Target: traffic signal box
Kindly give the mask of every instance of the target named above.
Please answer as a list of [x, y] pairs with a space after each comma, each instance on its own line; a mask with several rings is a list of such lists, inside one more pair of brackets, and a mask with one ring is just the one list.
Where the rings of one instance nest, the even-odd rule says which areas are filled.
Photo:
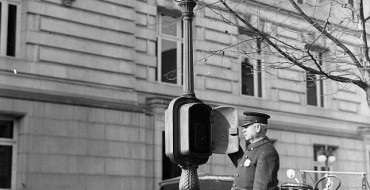
[[[216, 135], [219, 142], [212, 142], [212, 136], [215, 137], [212, 133], [212, 108], [206, 104], [195, 98], [180, 97], [171, 101], [168, 108], [165, 113], [165, 152], [171, 161], [180, 165], [185, 165], [190, 161], [195, 164], [200, 165], [206, 163], [213, 149], [219, 149], [214, 153], [220, 153], [220, 146], [215, 148], [211, 145], [220, 144], [227, 144], [222, 148], [225, 154], [235, 152], [239, 149], [239, 143], [237, 133], [237, 117], [236, 108], [233, 109], [231, 119], [235, 125], [231, 127], [225, 127], [229, 130], [223, 136], [227, 137], [234, 136], [233, 145], [228, 148], [229, 140], [221, 139], [220, 134]], [[220, 119], [216, 119], [215, 121], [219, 123]], [[220, 141], [228, 141], [225, 143], [220, 143]], [[220, 132], [220, 130], [216, 130], [216, 132]]]

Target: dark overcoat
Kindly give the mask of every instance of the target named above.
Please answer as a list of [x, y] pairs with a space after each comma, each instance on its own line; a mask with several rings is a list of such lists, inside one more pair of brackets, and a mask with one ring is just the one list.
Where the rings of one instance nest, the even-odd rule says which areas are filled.
[[234, 181], [233, 186], [235, 189], [258, 190], [274, 190], [278, 189], [278, 180], [277, 176], [279, 168], [279, 157], [278, 153], [268, 138], [267, 137], [261, 140], [260, 140], [255, 143], [248, 145], [244, 154], [241, 148], [239, 148], [239, 152], [229, 155], [234, 164], [237, 168], [237, 170]]

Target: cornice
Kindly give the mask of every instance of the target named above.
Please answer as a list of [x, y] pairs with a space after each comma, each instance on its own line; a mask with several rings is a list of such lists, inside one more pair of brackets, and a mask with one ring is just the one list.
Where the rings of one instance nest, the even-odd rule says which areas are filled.
[[84, 96], [80, 95], [66, 93], [43, 91], [37, 91], [29, 89], [5, 88], [3, 86], [0, 90], [0, 97], [4, 98], [24, 100], [31, 101], [45, 102], [61, 104], [99, 108], [117, 110], [123, 111], [138, 112], [142, 113], [146, 111], [144, 109], [142, 106], [138, 106], [135, 102], [124, 101], [120, 100], [116, 100], [98, 97], [88, 96], [89, 95]]
[[300, 126], [298, 127], [289, 125], [285, 125], [281, 123], [276, 123], [272, 122], [270, 123], [269, 124], [269, 128], [272, 129], [282, 131], [294, 132], [308, 134], [324, 136], [327, 136], [345, 138], [361, 140], [364, 139], [358, 131], [352, 131], [340, 130], [331, 128], [326, 129], [317, 127], [307, 126]]

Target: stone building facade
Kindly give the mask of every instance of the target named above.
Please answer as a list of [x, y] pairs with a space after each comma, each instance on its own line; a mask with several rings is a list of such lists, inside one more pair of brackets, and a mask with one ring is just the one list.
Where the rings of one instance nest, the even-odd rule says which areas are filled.
[[[158, 183], [166, 178], [175, 176], [164, 157], [164, 111], [171, 99], [181, 95], [181, 25], [180, 12], [176, 2], [168, 0], [1, 0], [0, 90], [0, 189], [57, 190], [146, 189], [159, 189]], [[224, 54], [219, 50], [238, 42], [240, 31], [238, 26], [229, 25], [217, 18], [214, 11], [199, 5], [195, 12], [194, 30], [195, 92], [198, 98], [213, 106], [229, 105], [238, 108], [240, 120], [244, 111], [256, 111], [271, 114], [269, 134], [281, 156], [281, 169], [279, 177], [281, 183], [289, 181], [285, 176], [286, 169], [321, 169], [323, 165], [315, 160], [316, 148], [331, 147], [336, 158], [330, 169], [337, 171], [370, 172], [369, 110], [362, 90], [350, 87], [337, 91], [337, 85], [329, 82], [324, 83], [325, 96], [313, 105], [307, 105], [306, 85], [291, 78], [299, 71], [293, 69], [276, 71], [272, 76], [263, 71], [249, 86], [253, 87], [253, 94], [244, 93], [241, 65], [245, 59], [237, 55]], [[212, 155], [207, 163], [199, 168], [199, 174], [232, 175], [235, 170], [226, 155]], [[274, 9], [267, 9], [271, 15], [284, 14]], [[246, 1], [246, 6], [255, 7], [254, 1]], [[361, 179], [344, 177], [344, 181]], [[251, 19], [256, 19], [251, 12]], [[264, 61], [273, 58], [265, 57]]]

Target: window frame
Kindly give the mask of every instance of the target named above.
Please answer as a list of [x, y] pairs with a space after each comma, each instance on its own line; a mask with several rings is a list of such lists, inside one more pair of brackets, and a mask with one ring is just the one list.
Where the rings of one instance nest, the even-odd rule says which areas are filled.
[[[321, 163], [317, 161], [317, 153], [319, 150], [324, 148], [329, 149], [329, 147], [332, 151], [332, 153], [336, 158], [337, 156], [337, 154], [338, 146], [329, 145], [325, 144], [314, 144], [313, 147], [313, 170], [316, 171], [326, 171], [325, 164], [326, 163]], [[316, 182], [320, 178], [325, 174], [321, 174], [315, 173], [314, 177]], [[333, 171], [334, 166], [332, 165], [328, 165], [328, 171]], [[325, 168], [324, 169], [324, 170], [321, 169]]]
[[[306, 105], [311, 106], [319, 107], [321, 108], [325, 108], [325, 98], [324, 94], [325, 90], [325, 84], [322, 76], [315, 74], [310, 74], [310, 73], [306, 71]], [[310, 75], [315, 76], [315, 80], [313, 82], [315, 83], [316, 93], [316, 105], [310, 104], [309, 103], [308, 83], [308, 75]], [[320, 65], [323, 67], [325, 66], [323, 60], [323, 53], [319, 52], [317, 54], [319, 58], [318, 60]]]
[[[158, 17], [157, 22], [158, 20], [157, 30], [158, 28], [157, 35], [158, 33], [157, 40], [157, 71], [156, 75], [157, 77], [157, 81], [163, 83], [163, 84], [174, 85], [182, 85], [182, 79], [183, 81], [182, 72], [183, 68], [182, 67], [183, 58], [182, 54], [183, 50], [182, 24], [182, 20], [181, 15], [177, 15], [168, 13], [164, 11], [160, 12], [158, 12]], [[176, 57], [176, 83], [163, 82], [162, 79], [162, 48], [162, 40], [167, 40], [172, 42], [176, 42], [176, 50], [177, 48]], [[179, 17], [177, 18], [181, 21], [176, 22], [177, 31], [176, 32], [176, 36], [172, 36], [167, 34], [162, 33], [162, 25], [161, 21], [163, 15], [169, 16], [175, 18]]]
[[[265, 74], [262, 70], [263, 66], [263, 57], [261, 52], [263, 48], [262, 49], [262, 44], [263, 44], [262, 40], [258, 38], [257, 37], [254, 41], [252, 48], [256, 50], [254, 54], [252, 59], [248, 57], [244, 56], [240, 56], [240, 62], [239, 60], [241, 67], [244, 60], [247, 59], [249, 64], [253, 66], [253, 88], [254, 90], [253, 95], [243, 94], [242, 90], [243, 82], [242, 78], [243, 72], [242, 74], [242, 69], [240, 69], [240, 94], [244, 96], [254, 97], [259, 98], [264, 98], [265, 96], [265, 89], [264, 91], [265, 85]], [[253, 38], [253, 36], [245, 35], [245, 36]]]
[[17, 166], [17, 162], [18, 144], [18, 128], [16, 120], [8, 118], [9, 117], [1, 117], [0, 115], [0, 120], [7, 121], [12, 121], [13, 123], [13, 138], [1, 138], [0, 136], [0, 145], [11, 146], [12, 146], [12, 157], [11, 176], [10, 189], [8, 188], [0, 188], [0, 190], [15, 190], [16, 188], [16, 180]]
[[[19, 57], [20, 51], [20, 46], [21, 16], [21, 1], [19, 0], [0, 0], [1, 5], [1, 18], [0, 23], [1, 27], [0, 32], [0, 56], [7, 57]], [[8, 21], [9, 23], [8, 17], [9, 9], [9, 5], [13, 5], [16, 6], [16, 13], [15, 34], [15, 41], [14, 46], [15, 44], [14, 52], [14, 56], [7, 53], [8, 49], [7, 47], [8, 45]], [[1, 43], [4, 42], [6, 43]]]

